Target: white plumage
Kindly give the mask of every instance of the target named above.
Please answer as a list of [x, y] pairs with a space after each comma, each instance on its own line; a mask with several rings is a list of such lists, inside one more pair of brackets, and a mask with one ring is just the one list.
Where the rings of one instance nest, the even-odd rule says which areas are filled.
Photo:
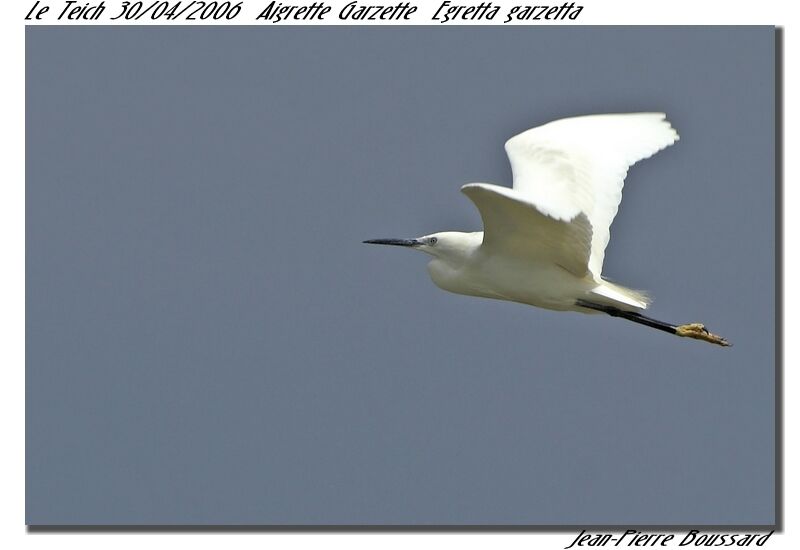
[[550, 309], [594, 313], [600, 311], [673, 333], [727, 345], [724, 339], [710, 334], [699, 324], [676, 326], [646, 318], [638, 312], [648, 307], [648, 299], [644, 294], [606, 281], [601, 277], [605, 250], [610, 240], [610, 226], [619, 209], [625, 177], [631, 166], [676, 142], [679, 136], [662, 113], [633, 113], [582, 116], [555, 121], [526, 131], [508, 140], [505, 147], [513, 172], [513, 188], [484, 183], [473, 183], [462, 186], [462, 191], [477, 205], [485, 231], [472, 233], [450, 232], [437, 233], [414, 239], [381, 239], [364, 242], [410, 246], [434, 256], [429, 265], [430, 278], [442, 289], [461, 294], [514, 301]]
[[604, 253], [610, 237], [609, 228], [618, 210], [625, 178], [632, 165], [675, 143], [680, 138], [662, 113], [637, 113], [616, 115], [597, 115], [563, 119], [524, 132], [508, 140], [505, 146], [514, 174], [513, 187], [524, 199], [530, 201], [542, 213], [560, 220], [570, 221], [584, 213], [592, 227], [592, 244], [588, 268], [597, 279], [601, 275]]
[[[483, 248], [494, 248], [493, 253], [510, 254], [551, 262], [563, 268], [577, 279], [589, 278], [596, 284], [592, 292], [623, 307], [647, 308], [647, 300], [643, 294], [602, 281], [601, 274], [604, 255], [610, 236], [609, 228], [621, 202], [624, 179], [630, 166], [675, 142], [679, 138], [662, 113], [635, 113], [594, 115], [559, 120], [529, 130], [509, 139], [505, 145], [513, 173], [513, 189], [487, 184], [468, 184], [461, 189], [478, 207], [484, 223]], [[580, 296], [572, 296], [571, 303]]]

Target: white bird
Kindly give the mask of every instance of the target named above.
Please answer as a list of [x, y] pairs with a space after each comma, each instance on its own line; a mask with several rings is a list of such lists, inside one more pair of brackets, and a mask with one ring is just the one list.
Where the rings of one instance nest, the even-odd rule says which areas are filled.
[[484, 232], [440, 232], [413, 239], [373, 239], [364, 243], [406, 246], [433, 256], [427, 267], [433, 282], [442, 289], [459, 294], [517, 302], [551, 310], [609, 314], [680, 336], [693, 338], [725, 346], [731, 345], [723, 338], [711, 333], [700, 323], [674, 325], [641, 315], [650, 303], [646, 294], [607, 281], [601, 275], [605, 250], [610, 238], [609, 228], [618, 210], [625, 178], [630, 166], [676, 142], [680, 138], [662, 112], [591, 115], [558, 120], [526, 131], [508, 140], [504, 146], [513, 171], [513, 189], [486, 183], [469, 183], [460, 189], [477, 206], [484, 225]]

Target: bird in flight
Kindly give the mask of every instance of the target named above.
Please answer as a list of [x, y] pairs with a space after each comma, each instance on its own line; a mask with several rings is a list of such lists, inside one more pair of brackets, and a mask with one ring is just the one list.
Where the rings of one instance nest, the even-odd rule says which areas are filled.
[[680, 138], [662, 112], [591, 115], [562, 119], [528, 130], [508, 140], [504, 146], [513, 172], [513, 188], [484, 183], [468, 183], [460, 189], [476, 205], [483, 222], [484, 232], [442, 232], [411, 239], [372, 239], [364, 243], [408, 247], [433, 256], [427, 267], [433, 283], [444, 290], [459, 294], [517, 302], [551, 310], [608, 314], [679, 336], [696, 339], [723, 346], [730, 346], [727, 340], [710, 332], [700, 323], [675, 325], [642, 315], [650, 303], [646, 294], [605, 280], [601, 275], [605, 251], [610, 238], [609, 228], [618, 210], [625, 176], [632, 165], [675, 143]]

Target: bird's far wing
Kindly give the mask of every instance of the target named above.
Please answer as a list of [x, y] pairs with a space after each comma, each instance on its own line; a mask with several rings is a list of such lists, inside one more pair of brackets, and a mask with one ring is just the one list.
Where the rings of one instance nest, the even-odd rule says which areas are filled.
[[529, 202], [515, 190], [490, 184], [473, 183], [464, 185], [461, 189], [477, 206], [484, 224], [484, 234], [482, 246], [491, 251], [496, 251], [513, 257], [557, 264], [579, 277], [586, 276], [592, 241], [591, 225], [585, 214], [580, 213], [571, 220], [559, 220], [542, 213], [537, 206]]
[[593, 237], [588, 267], [596, 279], [600, 280], [605, 250], [610, 238], [609, 228], [618, 210], [625, 178], [629, 167], [677, 141], [678, 135], [662, 113], [633, 113], [593, 115], [558, 120], [526, 131], [508, 140], [505, 147], [513, 172], [513, 189], [542, 212], [556, 219], [568, 221], [584, 212], [591, 224]]

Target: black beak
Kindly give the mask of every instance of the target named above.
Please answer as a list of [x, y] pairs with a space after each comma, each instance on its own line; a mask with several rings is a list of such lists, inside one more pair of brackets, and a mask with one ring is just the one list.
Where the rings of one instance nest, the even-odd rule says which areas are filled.
[[416, 239], [375, 239], [371, 240], [366, 240], [362, 243], [369, 244], [377, 244], [384, 245], [403, 246], [410, 247], [417, 246], [422, 244], [422, 242]]

